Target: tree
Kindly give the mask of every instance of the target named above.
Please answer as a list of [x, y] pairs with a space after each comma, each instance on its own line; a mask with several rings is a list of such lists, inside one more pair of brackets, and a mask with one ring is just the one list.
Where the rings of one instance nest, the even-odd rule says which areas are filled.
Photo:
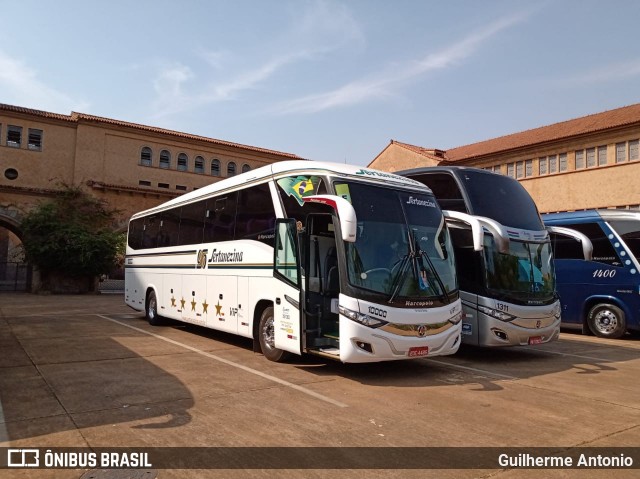
[[52, 200], [42, 203], [27, 214], [21, 223], [26, 259], [39, 269], [44, 289], [57, 290], [55, 282], [63, 278], [85, 283], [87, 287], [82, 289], [91, 290], [94, 278], [99, 275], [108, 272], [116, 264], [122, 244], [122, 235], [114, 231], [115, 222], [117, 211], [108, 208], [105, 202], [91, 196], [76, 186], [62, 185], [62, 189]]

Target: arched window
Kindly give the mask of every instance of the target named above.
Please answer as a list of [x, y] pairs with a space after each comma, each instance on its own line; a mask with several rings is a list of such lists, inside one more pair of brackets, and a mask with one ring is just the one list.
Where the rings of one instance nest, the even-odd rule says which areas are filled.
[[204, 158], [201, 156], [197, 156], [194, 161], [194, 172], [196, 173], [200, 173], [200, 174], [204, 173]]
[[216, 159], [213, 159], [211, 162], [211, 175], [216, 176], [220, 176], [220, 161]]
[[245, 173], [251, 170], [251, 169], [250, 165], [246, 164], [243, 164], [242, 169], [242, 173]]
[[177, 169], [180, 171], [187, 171], [188, 169], [188, 157], [185, 153], [181, 153], [178, 155], [177, 164]]
[[235, 176], [236, 172], [236, 164], [233, 162], [229, 162], [227, 169], [227, 176], [232, 177], [230, 176]]
[[160, 152], [160, 156], [159, 167], [167, 169], [171, 167], [171, 155], [169, 151], [167, 150], [163, 150]]
[[143, 166], [152, 166], [152, 152], [151, 148], [147, 147], [143, 147], [141, 151], [140, 158], [140, 164]]

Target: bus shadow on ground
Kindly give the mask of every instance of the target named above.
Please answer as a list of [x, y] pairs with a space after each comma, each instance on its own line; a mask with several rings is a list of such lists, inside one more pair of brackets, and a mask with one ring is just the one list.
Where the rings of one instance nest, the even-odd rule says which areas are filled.
[[605, 344], [600, 344], [594, 341], [580, 342], [581, 335], [577, 335], [569, 341], [563, 340], [541, 346], [493, 348], [485, 348], [463, 345], [455, 355], [381, 363], [341, 364], [315, 358], [294, 365], [319, 376], [337, 376], [369, 385], [378, 386], [425, 388], [458, 385], [477, 385], [481, 391], [496, 391], [504, 389], [503, 383], [510, 381], [534, 379], [556, 374], [562, 374], [570, 379], [575, 376], [600, 376], [619, 372], [618, 363], [637, 360], [640, 356], [636, 338], [617, 341], [614, 346], [610, 341]]
[[[463, 345], [455, 355], [406, 360], [355, 364], [346, 364], [307, 354], [301, 356], [291, 355], [285, 363], [291, 367], [323, 378], [338, 377], [374, 386], [426, 388], [459, 385], [477, 385], [480, 391], [498, 391], [504, 389], [502, 384], [506, 381], [530, 379], [558, 373], [594, 376], [619, 371], [616, 363], [638, 359], [640, 349], [631, 346], [640, 345], [636, 337], [628, 336], [614, 342], [598, 343], [593, 337], [576, 334], [569, 334], [570, 341], [562, 340], [537, 346], [486, 348]], [[253, 351], [253, 340], [243, 337], [194, 325], [177, 322], [168, 322], [169, 327], [185, 330], [200, 337], [220, 342], [249, 351]], [[580, 338], [587, 339], [583, 343]]]
[[175, 428], [191, 422], [190, 410], [194, 404], [194, 399], [188, 387], [175, 376], [165, 371], [162, 356], [144, 357], [125, 345], [132, 344], [143, 347], [140, 336], [126, 331], [113, 332], [113, 326], [91, 315], [73, 318], [33, 317], [27, 320], [7, 318], [0, 319], [0, 402], [4, 418], [0, 416], [0, 444], [10, 442], [12, 446], [41, 435], [61, 444], [46, 445], [85, 445], [77, 431], [107, 425], [130, 424], [116, 430], [132, 437], [154, 434], [152, 430]]

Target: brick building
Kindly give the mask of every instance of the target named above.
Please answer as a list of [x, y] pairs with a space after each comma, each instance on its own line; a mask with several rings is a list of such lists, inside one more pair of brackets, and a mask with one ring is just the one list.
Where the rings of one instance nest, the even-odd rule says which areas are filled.
[[20, 217], [39, 201], [54, 194], [60, 184], [80, 185], [97, 197], [106, 200], [110, 206], [121, 211], [120, 227], [124, 230], [132, 213], [153, 207], [178, 195], [233, 175], [282, 160], [302, 159], [297, 155], [174, 131], [75, 112], [66, 115], [0, 104], [0, 263], [15, 260], [20, 242]]
[[487, 169], [516, 178], [529, 191], [542, 213], [597, 208], [640, 208], [640, 188], [635, 182], [640, 176], [640, 104], [624, 107], [447, 150], [420, 147], [392, 140], [382, 152], [370, 163], [369, 167], [389, 171], [394, 171], [425, 166], [446, 165], [463, 165]]

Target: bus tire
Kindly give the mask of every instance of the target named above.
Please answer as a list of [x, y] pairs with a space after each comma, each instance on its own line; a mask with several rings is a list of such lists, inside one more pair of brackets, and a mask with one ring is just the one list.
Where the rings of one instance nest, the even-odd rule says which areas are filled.
[[288, 357], [288, 353], [275, 347], [275, 340], [274, 336], [275, 332], [274, 323], [274, 312], [273, 307], [267, 307], [263, 312], [260, 319], [258, 331], [258, 337], [262, 354], [269, 360], [279, 362], [283, 361]]
[[151, 290], [148, 296], [146, 304], [145, 313], [146, 318], [150, 325], [155, 326], [162, 324], [162, 319], [158, 313], [158, 304], [156, 295], [155, 291]]
[[626, 324], [624, 312], [618, 307], [612, 304], [605, 303], [601, 303], [592, 307], [588, 314], [587, 319], [588, 325], [591, 332], [598, 337], [614, 339], [619, 338], [626, 332]]

